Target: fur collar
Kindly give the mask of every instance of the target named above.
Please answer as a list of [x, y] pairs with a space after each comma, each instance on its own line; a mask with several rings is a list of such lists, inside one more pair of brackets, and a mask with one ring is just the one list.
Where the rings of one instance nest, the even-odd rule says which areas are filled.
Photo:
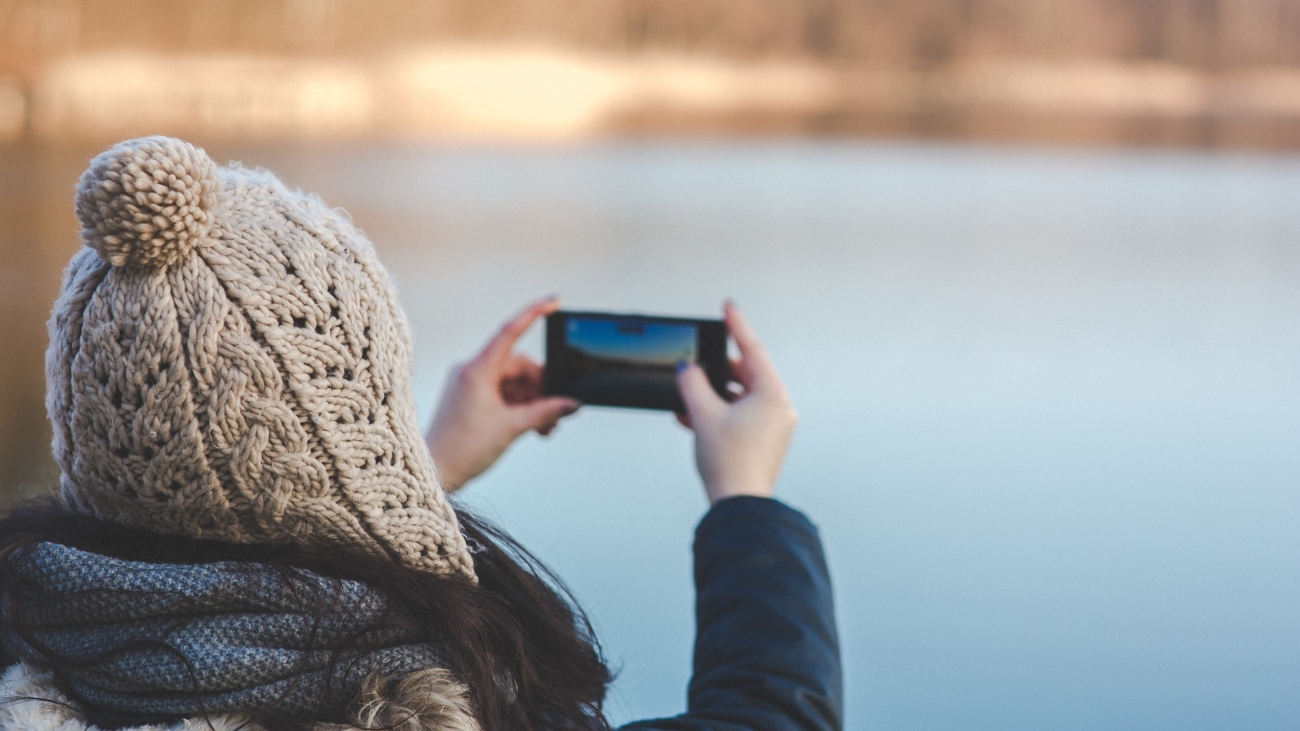
[[[360, 705], [351, 724], [318, 724], [314, 731], [357, 731], [361, 729], [390, 728], [396, 731], [481, 731], [469, 705], [467, 689], [443, 670], [435, 669], [414, 673], [395, 684], [371, 677], [363, 687]], [[55, 683], [52, 672], [20, 661], [6, 670], [0, 680], [0, 729], [7, 731], [96, 731]], [[214, 716], [209, 719], [188, 719], [169, 726], [147, 726], [125, 731], [266, 731], [237, 716]]]

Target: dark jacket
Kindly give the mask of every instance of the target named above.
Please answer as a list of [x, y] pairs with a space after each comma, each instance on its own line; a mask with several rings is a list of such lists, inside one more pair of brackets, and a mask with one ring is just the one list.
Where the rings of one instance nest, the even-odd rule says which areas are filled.
[[698, 525], [694, 547], [697, 629], [687, 711], [676, 717], [635, 722], [624, 727], [625, 731], [691, 731], [707, 729], [719, 731], [834, 731], [842, 727], [843, 705], [840, 658], [828, 571], [816, 527], [801, 513], [771, 498], [737, 497], [718, 502]]

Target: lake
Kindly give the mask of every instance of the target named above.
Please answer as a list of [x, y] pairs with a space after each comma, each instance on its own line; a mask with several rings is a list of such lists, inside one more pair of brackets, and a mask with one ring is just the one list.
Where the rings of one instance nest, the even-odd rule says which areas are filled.
[[[559, 293], [567, 307], [695, 316], [715, 316], [724, 297], [735, 298], [764, 338], [793, 395], [802, 420], [777, 494], [820, 524], [834, 577], [846, 672], [847, 726], [853, 729], [1279, 729], [1300, 727], [1300, 254], [1300, 157], [1181, 151], [1092, 150], [901, 143], [703, 140], [618, 142], [535, 148], [361, 146], [323, 149], [214, 149], [215, 156], [263, 166], [347, 209], [374, 240], [399, 286], [417, 344], [416, 396], [427, 419], [449, 365], [471, 354], [502, 320], [536, 296]], [[690, 435], [667, 415], [592, 407], [569, 419], [548, 440], [529, 435], [464, 495], [465, 503], [500, 522], [564, 577], [588, 610], [619, 674], [608, 710], [617, 722], [683, 709], [693, 635], [690, 535], [707, 506], [692, 467]], [[61, 178], [42, 171], [48, 207], [67, 206], [83, 157]], [[65, 262], [72, 228], [41, 225], [38, 232]], [[533, 331], [524, 346], [540, 356], [541, 333]]]

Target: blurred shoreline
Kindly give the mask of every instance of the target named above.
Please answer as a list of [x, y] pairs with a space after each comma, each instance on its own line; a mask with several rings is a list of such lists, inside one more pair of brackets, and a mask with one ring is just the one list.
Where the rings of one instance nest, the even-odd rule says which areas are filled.
[[384, 0], [208, 0], [191, 4], [164, 0], [0, 0], [0, 142], [102, 142], [156, 131], [212, 141], [476, 140], [538, 143], [606, 137], [685, 135], [871, 136], [1300, 150], [1300, 0], [833, 0]]
[[355, 59], [317, 59], [245, 54], [173, 54], [116, 52], [75, 55], [53, 62], [27, 86], [14, 79], [0, 80], [0, 141], [104, 141], [141, 134], [166, 133], [211, 140], [340, 141], [368, 139], [544, 142], [627, 135], [860, 135], [1280, 149], [1300, 149], [1300, 69], [1282, 67], [1203, 73], [1169, 63], [1097, 61], [980, 61], [928, 70], [850, 67], [802, 59], [747, 61], [664, 52], [618, 55], [539, 45], [477, 45], [449, 44]]

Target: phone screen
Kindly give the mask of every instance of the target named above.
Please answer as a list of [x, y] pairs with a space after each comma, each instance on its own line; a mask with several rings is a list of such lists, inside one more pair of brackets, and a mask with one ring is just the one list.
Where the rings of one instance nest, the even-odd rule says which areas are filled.
[[[681, 404], [676, 382], [676, 366], [681, 361], [703, 362], [701, 343], [718, 339], [725, 353], [725, 329], [719, 329], [721, 322], [583, 313], [556, 313], [548, 323], [548, 348], [545, 380], [548, 392], [569, 395], [586, 403], [650, 408], [679, 409]], [[702, 339], [702, 328], [708, 331]], [[704, 348], [715, 351], [718, 346]]]
[[695, 361], [697, 349], [698, 330], [694, 324], [669, 324], [639, 321], [570, 317], [566, 325], [566, 342], [581, 358], [592, 360], [592, 366], [598, 368], [642, 367], [674, 369], [678, 361]]

